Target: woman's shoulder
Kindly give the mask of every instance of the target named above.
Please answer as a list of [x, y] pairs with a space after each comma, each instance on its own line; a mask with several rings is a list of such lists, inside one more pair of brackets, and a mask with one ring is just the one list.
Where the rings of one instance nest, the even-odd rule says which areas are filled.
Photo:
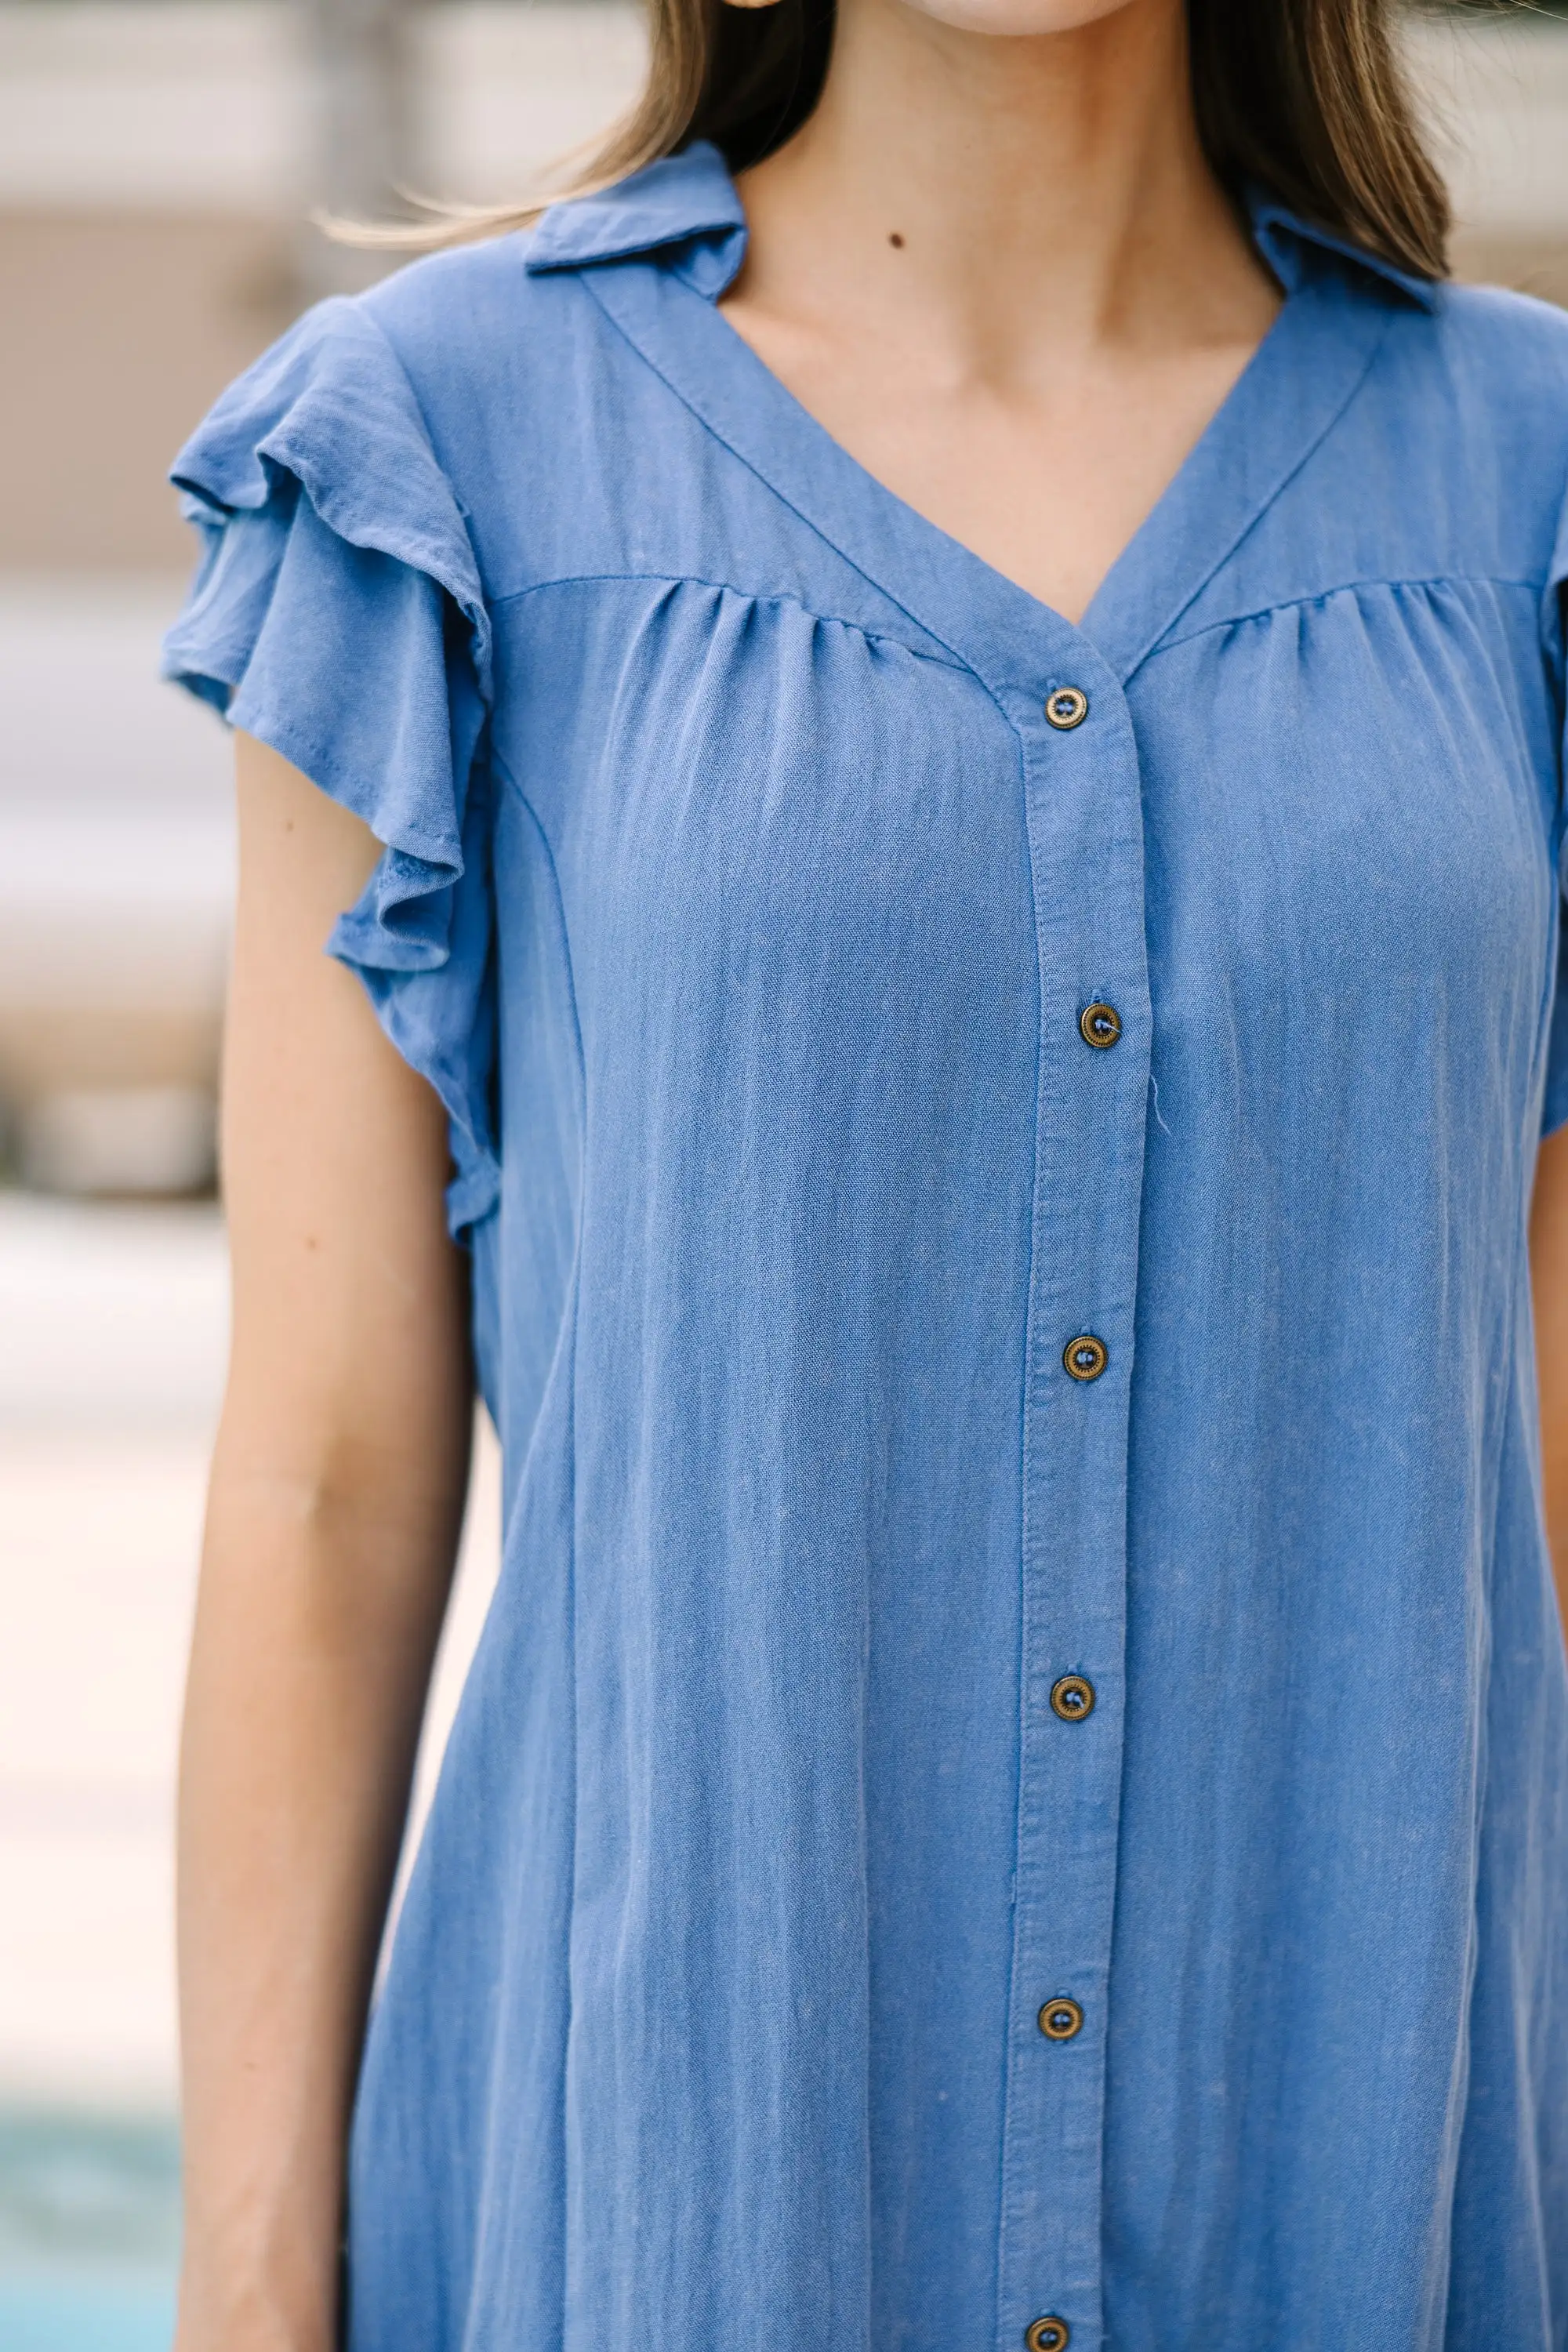
[[1475, 436], [1484, 442], [1532, 446], [1550, 469], [1554, 457], [1568, 464], [1568, 313], [1554, 304], [1496, 286], [1448, 283], [1436, 290], [1428, 316], [1415, 338], [1428, 390], [1427, 414], [1458, 437]]
[[569, 479], [594, 383], [614, 365], [614, 352], [600, 351], [595, 370], [584, 343], [614, 344], [596, 305], [571, 298], [568, 280], [529, 273], [526, 232], [420, 257], [357, 296], [333, 298], [314, 306], [226, 390], [176, 458], [171, 477], [194, 503], [193, 520], [287, 510], [296, 483], [322, 520], [354, 545], [379, 547], [432, 573], [468, 608], [479, 599], [471, 526], [521, 504], [536, 516]]
[[447, 364], [470, 373], [475, 365], [504, 371], [524, 322], [549, 316], [550, 281], [537, 278], [527, 264], [538, 230], [527, 227], [442, 248], [405, 262], [353, 300], [352, 308], [387, 337], [404, 356], [434, 372]]
[[1450, 283], [1433, 289], [1426, 303], [1400, 310], [1373, 373], [1359, 454], [1388, 506], [1422, 521], [1422, 541], [1435, 535], [1459, 569], [1544, 584], [1560, 574], [1564, 547], [1563, 517], [1568, 492], [1568, 313], [1548, 302], [1493, 286]]
[[1466, 379], [1514, 406], [1540, 400], [1550, 413], [1568, 415], [1568, 311], [1550, 301], [1493, 285], [1450, 282], [1436, 289], [1431, 313], [1436, 341], [1448, 363], [1461, 369]]
[[[488, 465], [508, 446], [521, 457], [584, 394], [584, 340], [609, 341], [595, 306], [563, 298], [568, 279], [531, 274], [526, 264], [531, 232], [520, 232], [419, 257], [359, 295], [331, 298], [310, 309], [223, 394], [173, 468], [175, 482], [231, 509], [260, 505], [266, 497], [266, 458], [289, 459], [275, 439], [279, 433], [307, 464], [330, 453], [341, 472], [386, 471], [407, 460], [416, 444], [437, 455], [445, 472], [462, 470], [468, 445], [477, 442]], [[534, 431], [520, 436], [521, 410]]]
[[537, 231], [525, 229], [425, 256], [397, 270], [354, 301], [362, 327], [384, 338], [415, 395], [437, 446], [456, 464], [475, 446], [488, 469], [544, 452], [628, 352], [595, 302], [584, 299], [575, 275], [531, 270], [528, 260]]

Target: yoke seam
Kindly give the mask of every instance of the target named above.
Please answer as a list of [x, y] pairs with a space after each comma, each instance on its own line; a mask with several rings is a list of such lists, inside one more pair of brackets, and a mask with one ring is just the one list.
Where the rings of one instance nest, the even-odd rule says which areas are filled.
[[954, 665], [973, 677], [982, 675], [953, 646], [905, 604], [883, 582], [867, 570], [816, 518], [807, 512], [746, 454], [636, 341], [591, 281], [590, 272], [580, 272], [577, 280], [613, 331], [673, 397], [725, 451], [816, 540], [833, 551], [850, 571], [925, 636], [946, 650]]
[[1481, 586], [1524, 590], [1537, 596], [1543, 593], [1545, 583], [1503, 575], [1446, 572], [1402, 576], [1365, 575], [1335, 583], [1332, 587], [1271, 601], [1204, 624], [1182, 635], [1164, 638], [1144, 656], [1145, 661], [1225, 628], [1238, 627], [1284, 613], [1325, 605], [1335, 598], [1353, 594], [1364, 589], [1384, 588], [1394, 591], [1450, 586]]
[[[1026, 753], [1020, 725], [988, 677], [957, 656], [946, 660], [905, 645], [903, 640], [860, 629], [857, 623], [842, 623], [874, 642], [897, 646], [912, 656], [973, 679], [991, 704], [1014, 740], [1019, 761], [1026, 771]], [[542, 817], [529, 793], [500, 751], [492, 745], [490, 759], [502, 782], [510, 789], [531, 819], [546, 848], [564, 938], [569, 939], [554, 849]], [[585, 1068], [569, 951], [568, 967], [574, 1034], [584, 1087], [585, 1120]], [[659, 581], [669, 586], [680, 585], [685, 575], [643, 574], [584, 575], [584, 581], [631, 579]], [[826, 619], [833, 617], [812, 614], [812, 609], [787, 593], [754, 598], [758, 603], [789, 603], [813, 618]], [[536, 583], [541, 586], [578, 584], [575, 575], [563, 581]], [[513, 602], [533, 591], [524, 590], [503, 601]], [[718, 583], [698, 583], [706, 585], [723, 585]]]
[[979, 674], [941, 639], [932, 638], [931, 646], [915, 646], [890, 633], [835, 613], [821, 611], [790, 590], [752, 590], [730, 580], [700, 572], [649, 568], [646, 570], [605, 571], [553, 575], [488, 600], [492, 615], [542, 591], [554, 588], [637, 583], [671, 586], [700, 586], [741, 596], [758, 604], [790, 605], [812, 619], [851, 630], [872, 643], [894, 646], [921, 659], [972, 676]]

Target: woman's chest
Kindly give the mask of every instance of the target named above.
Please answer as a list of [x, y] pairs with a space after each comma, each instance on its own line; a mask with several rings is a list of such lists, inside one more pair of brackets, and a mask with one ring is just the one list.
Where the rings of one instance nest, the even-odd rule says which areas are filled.
[[[909, 1005], [952, 1034], [1035, 1022], [1040, 942], [1066, 919], [1086, 938], [1142, 927], [1158, 1021], [1210, 1028], [1245, 1013], [1246, 1036], [1264, 1044], [1288, 1024], [1292, 1044], [1374, 1055], [1426, 1017], [1460, 1024], [1481, 1053], [1497, 1029], [1532, 1017], [1546, 986], [1556, 814], [1550, 694], [1531, 653], [1527, 600], [1487, 588], [1358, 588], [1204, 631], [1146, 661], [1110, 728], [1026, 729], [973, 671], [802, 606], [689, 580], [572, 583], [522, 599], [502, 617], [495, 751], [548, 848], [583, 1021], [623, 1018], [628, 998], [678, 1018], [754, 1015], [832, 1039]], [[1121, 693], [1083, 646], [1099, 723]], [[499, 868], [505, 962], [505, 851]]]

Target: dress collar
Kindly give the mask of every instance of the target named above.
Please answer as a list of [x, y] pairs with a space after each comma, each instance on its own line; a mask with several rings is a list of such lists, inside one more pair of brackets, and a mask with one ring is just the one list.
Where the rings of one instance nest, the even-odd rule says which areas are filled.
[[[707, 299], [716, 300], [737, 275], [744, 256], [747, 232], [743, 207], [723, 158], [712, 143], [700, 141], [605, 190], [556, 203], [545, 212], [529, 247], [526, 266], [531, 272], [574, 270], [657, 255]], [[1323, 255], [1363, 271], [1424, 309], [1435, 306], [1437, 289], [1426, 280], [1308, 222], [1258, 186], [1246, 191], [1247, 206], [1258, 248], [1287, 292], [1296, 292], [1311, 272], [1314, 256]]]
[[1435, 309], [1439, 292], [1436, 284], [1334, 235], [1295, 214], [1256, 184], [1245, 190], [1245, 201], [1255, 244], [1287, 293], [1294, 293], [1304, 281], [1314, 254], [1330, 255], [1384, 282], [1425, 310]]
[[715, 301], [740, 271], [748, 232], [742, 202], [721, 152], [708, 142], [698, 142], [608, 188], [552, 205], [544, 214], [530, 244], [525, 266], [532, 273], [570, 270], [658, 255], [707, 298]]

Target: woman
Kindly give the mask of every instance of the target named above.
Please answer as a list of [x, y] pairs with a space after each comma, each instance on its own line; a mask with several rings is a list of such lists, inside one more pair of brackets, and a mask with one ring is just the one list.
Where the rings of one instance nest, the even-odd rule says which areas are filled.
[[[592, 192], [310, 315], [221, 402], [176, 466], [210, 548], [168, 662], [237, 727], [243, 852], [224, 1147], [237, 1298], [186, 1724], [182, 1906], [190, 2213], [180, 2352], [447, 2349], [1117, 2352], [1546, 2352], [1568, 2340], [1568, 1711], [1544, 1527], [1525, 1234], [1533, 1181], [1549, 1492], [1568, 1496], [1568, 1029], [1553, 1022], [1568, 478], [1568, 320], [1526, 301], [1442, 285], [1443, 202], [1405, 113], [1376, 1], [1167, 0], [855, 0], [749, 16], [660, 0], [651, 94]], [[506, 1457], [503, 1569], [362, 2053], [362, 2029], [465, 1485], [471, 1356]]]

